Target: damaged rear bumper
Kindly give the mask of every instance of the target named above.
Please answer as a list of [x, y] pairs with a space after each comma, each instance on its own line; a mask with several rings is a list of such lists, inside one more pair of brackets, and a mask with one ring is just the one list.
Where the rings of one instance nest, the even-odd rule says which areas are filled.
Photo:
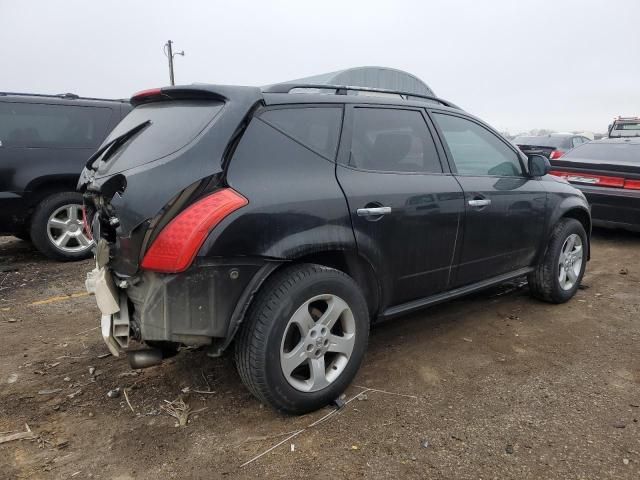
[[103, 339], [114, 355], [128, 348], [132, 340], [140, 342], [170, 342], [193, 346], [217, 344], [216, 350], [218, 354], [230, 343], [254, 294], [267, 276], [279, 264], [261, 259], [245, 259], [195, 265], [185, 272], [178, 274], [162, 274], [145, 271], [134, 279], [114, 282], [109, 269], [95, 269], [87, 275], [87, 290], [96, 295], [96, 300], [101, 311], [101, 328]]

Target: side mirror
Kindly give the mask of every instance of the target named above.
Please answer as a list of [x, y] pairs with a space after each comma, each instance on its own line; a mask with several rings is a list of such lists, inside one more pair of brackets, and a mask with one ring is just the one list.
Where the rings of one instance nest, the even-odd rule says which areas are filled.
[[537, 154], [533, 154], [528, 157], [528, 170], [530, 175], [534, 177], [539, 177], [543, 176], [547, 174], [551, 171], [551, 166], [550, 162], [548, 158], [542, 155]]

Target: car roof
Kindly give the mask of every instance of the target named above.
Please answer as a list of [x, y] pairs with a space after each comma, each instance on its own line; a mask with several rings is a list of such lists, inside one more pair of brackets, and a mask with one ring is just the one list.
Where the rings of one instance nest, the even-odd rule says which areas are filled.
[[67, 105], [79, 104], [82, 105], [92, 105], [97, 106], [107, 104], [127, 104], [130, 102], [125, 99], [107, 99], [87, 97], [81, 97], [75, 94], [69, 93], [59, 94], [55, 95], [27, 93], [7, 92], [0, 92], [0, 101], [20, 102], [29, 103], [41, 103]]
[[616, 137], [612, 138], [608, 137], [596, 141], [591, 143], [602, 144], [640, 144], [640, 137]]
[[564, 133], [550, 133], [552, 134], [540, 135], [531, 135], [525, 134], [519, 135], [515, 138], [521, 137], [530, 138], [567, 138], [577, 136], [584, 136], [580, 134]]

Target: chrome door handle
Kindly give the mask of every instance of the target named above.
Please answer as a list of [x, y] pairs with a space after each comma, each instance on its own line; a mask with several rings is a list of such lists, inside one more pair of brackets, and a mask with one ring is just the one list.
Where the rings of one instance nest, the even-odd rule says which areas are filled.
[[357, 209], [357, 215], [362, 217], [373, 216], [379, 216], [391, 213], [392, 209], [391, 207], [375, 207], [371, 208], [363, 208]]
[[487, 206], [491, 204], [491, 200], [489, 199], [474, 199], [468, 201], [468, 205], [474, 207], [482, 207]]

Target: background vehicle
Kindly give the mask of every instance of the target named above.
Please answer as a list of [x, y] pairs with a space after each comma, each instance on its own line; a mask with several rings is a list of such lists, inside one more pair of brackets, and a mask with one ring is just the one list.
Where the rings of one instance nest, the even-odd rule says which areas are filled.
[[43, 95], [0, 93], [0, 234], [8, 234], [31, 240], [40, 251], [51, 258], [62, 260], [75, 260], [91, 256], [91, 241], [82, 230], [82, 196], [75, 191], [79, 175], [87, 160], [104, 139], [108, 133], [131, 109], [129, 102], [83, 98], [72, 94], [56, 95]]
[[552, 160], [553, 174], [564, 178], [581, 190], [591, 204], [593, 223], [598, 226], [620, 228], [640, 232], [640, 137], [635, 138], [609, 138], [586, 144], [574, 149], [560, 159]]
[[610, 138], [633, 137], [640, 137], [640, 118], [636, 117], [617, 117], [609, 127], [608, 130], [608, 135]]
[[[136, 339], [157, 349], [128, 352], [136, 367], [157, 363], [170, 344], [208, 345], [210, 355], [219, 355], [234, 341], [236, 365], [244, 384], [262, 401], [287, 412], [300, 413], [319, 408], [337, 397], [354, 377], [366, 349], [370, 321], [390, 318], [527, 274], [533, 295], [556, 304], [570, 299], [578, 288], [589, 254], [590, 217], [585, 196], [565, 182], [547, 175], [548, 160], [541, 156], [526, 157], [486, 124], [441, 98], [409, 92], [389, 92], [355, 87], [287, 83], [263, 89], [198, 85], [148, 90], [133, 97], [134, 110], [113, 130], [79, 180], [97, 243], [97, 267], [86, 281], [101, 307], [103, 337], [115, 355]], [[288, 93], [312, 87], [325, 93]], [[349, 91], [367, 91], [370, 95], [350, 95]]]
[[536, 154], [543, 155], [551, 159], [559, 158], [568, 151], [577, 146], [590, 141], [586, 136], [570, 134], [557, 133], [541, 136], [518, 136], [513, 141], [525, 155]]

